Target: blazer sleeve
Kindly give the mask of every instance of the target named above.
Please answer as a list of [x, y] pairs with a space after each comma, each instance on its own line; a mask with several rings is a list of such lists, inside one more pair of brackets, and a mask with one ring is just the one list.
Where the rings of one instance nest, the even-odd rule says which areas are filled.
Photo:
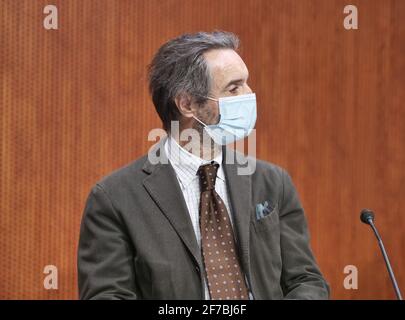
[[282, 203], [280, 211], [280, 228], [282, 263], [281, 285], [283, 290], [285, 299], [328, 299], [330, 291], [328, 283], [326, 282], [321, 273], [310, 248], [310, 238], [304, 211], [300, 202], [297, 192], [289, 175], [283, 168], [282, 173], [283, 188]]
[[101, 185], [96, 184], [91, 191], [89, 195], [86, 203], [81, 225], [78, 252], [78, 277], [79, 299], [136, 299], [133, 259], [133, 251], [123, 224], [109, 197]]

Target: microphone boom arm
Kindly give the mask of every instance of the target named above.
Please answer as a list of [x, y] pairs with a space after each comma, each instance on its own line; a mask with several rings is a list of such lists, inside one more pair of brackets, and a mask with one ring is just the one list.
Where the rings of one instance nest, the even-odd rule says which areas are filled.
[[379, 246], [383, 255], [388, 271], [390, 277], [398, 300], [403, 300], [393, 271], [387, 254], [382, 240], [380, 236], [376, 227], [375, 226], [371, 217], [370, 216], [367, 220], [369, 225], [371, 226], [378, 241]]

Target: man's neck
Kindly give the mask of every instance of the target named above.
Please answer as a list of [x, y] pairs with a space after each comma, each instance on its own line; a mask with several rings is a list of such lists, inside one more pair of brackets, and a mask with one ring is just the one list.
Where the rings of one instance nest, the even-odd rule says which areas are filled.
[[222, 150], [221, 146], [214, 143], [210, 137], [205, 137], [204, 142], [199, 139], [191, 139], [188, 141], [183, 141], [178, 138], [180, 137], [170, 136], [172, 140], [173, 138], [182, 148], [196, 156], [204, 160], [211, 160], [215, 158], [221, 154]]

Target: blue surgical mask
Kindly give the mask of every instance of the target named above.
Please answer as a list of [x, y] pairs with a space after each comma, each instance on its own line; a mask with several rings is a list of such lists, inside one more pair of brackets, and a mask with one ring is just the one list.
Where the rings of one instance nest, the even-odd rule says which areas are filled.
[[207, 125], [197, 118], [193, 117], [204, 126], [206, 131], [217, 145], [226, 145], [242, 139], [248, 136], [252, 131], [255, 125], [257, 116], [256, 97], [255, 93], [241, 95], [226, 97], [222, 97], [218, 99], [215, 99], [208, 97], [208, 99], [219, 102], [219, 109], [220, 119], [218, 123], [213, 125]]

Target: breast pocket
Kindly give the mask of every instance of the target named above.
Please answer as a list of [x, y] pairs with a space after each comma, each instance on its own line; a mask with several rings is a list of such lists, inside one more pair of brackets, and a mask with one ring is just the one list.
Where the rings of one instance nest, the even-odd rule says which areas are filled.
[[279, 211], [277, 206], [274, 206], [274, 208], [272, 208], [271, 212], [259, 219], [255, 218], [253, 223], [254, 227], [257, 232], [272, 232], [279, 231]]

